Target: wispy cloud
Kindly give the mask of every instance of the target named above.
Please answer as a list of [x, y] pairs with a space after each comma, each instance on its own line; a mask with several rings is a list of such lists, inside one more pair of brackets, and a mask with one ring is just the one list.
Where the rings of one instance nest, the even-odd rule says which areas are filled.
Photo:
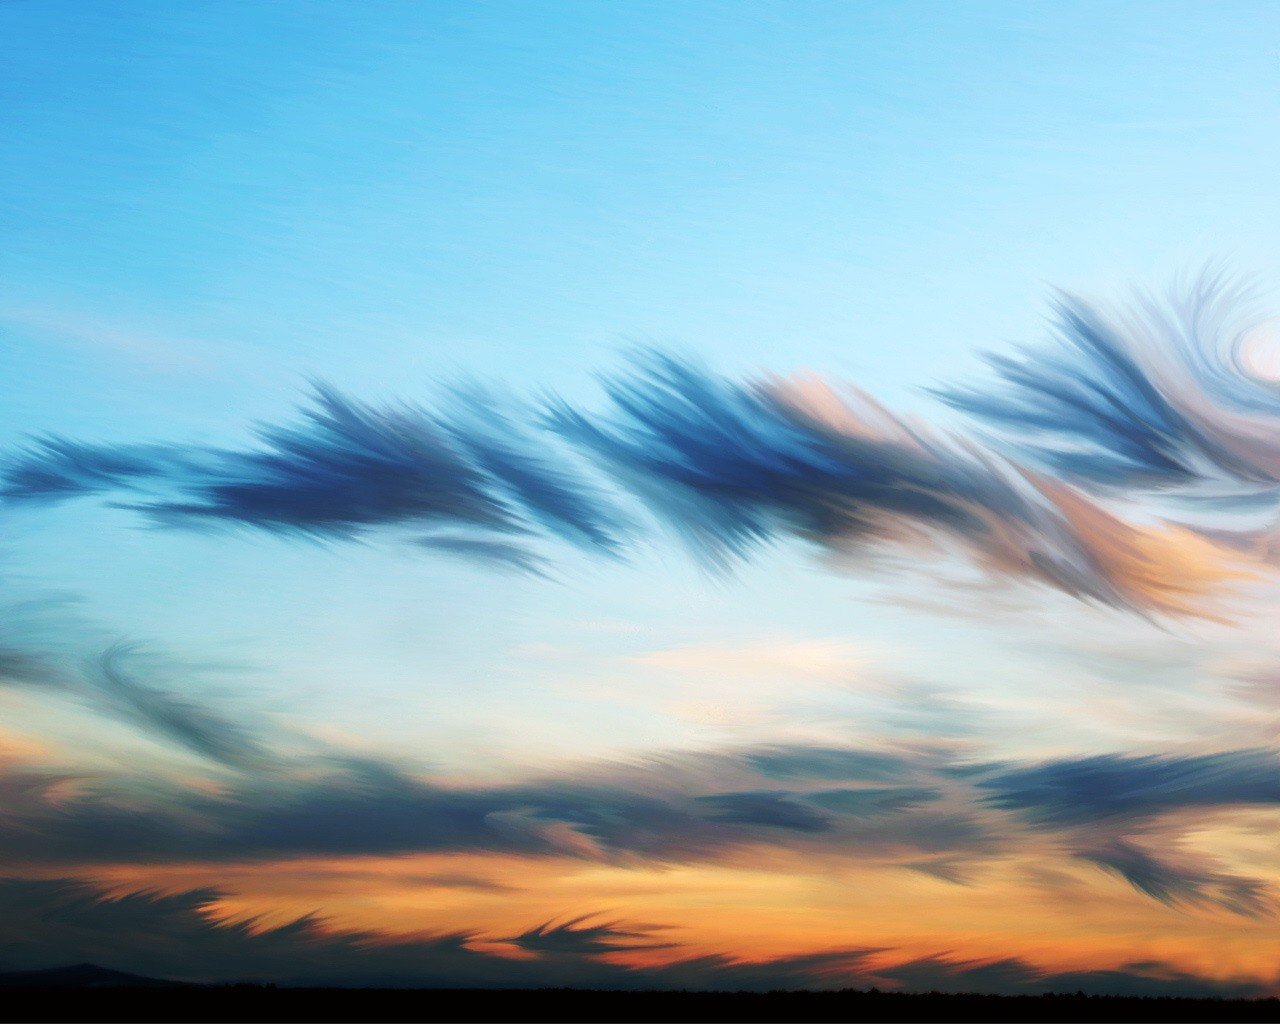
[[1280, 484], [1280, 457], [1269, 439], [1280, 416], [1271, 387], [1249, 377], [1239, 362], [1215, 363], [1232, 297], [1204, 280], [1168, 312], [1151, 303], [1140, 318], [1113, 322], [1079, 300], [1061, 300], [1062, 353], [1033, 359], [999, 358], [1005, 388], [948, 392], [946, 399], [985, 419], [1018, 427], [1018, 438], [993, 448], [906, 422], [856, 388], [835, 386], [815, 376], [747, 382], [724, 379], [686, 360], [650, 352], [636, 359], [632, 371], [603, 378], [610, 407], [601, 413], [553, 399], [545, 408], [475, 386], [451, 389], [434, 410], [408, 404], [372, 407], [319, 384], [297, 422], [263, 426], [258, 446], [237, 450], [162, 444], [111, 446], [44, 437], [9, 455], [0, 471], [0, 493], [12, 504], [115, 492], [159, 524], [243, 527], [330, 540], [362, 538], [374, 531], [408, 531], [421, 547], [541, 575], [548, 565], [529, 543], [552, 536], [614, 558], [626, 552], [636, 527], [575, 456], [575, 449], [686, 541], [705, 566], [723, 573], [764, 547], [791, 538], [840, 557], [832, 562], [891, 557], [936, 562], [941, 555], [961, 553], [993, 579], [1047, 586], [1095, 603], [1157, 615], [1214, 614], [1216, 596], [1261, 570], [1257, 535], [1154, 519], [1126, 519], [1111, 499], [1117, 489], [1185, 487], [1212, 478], [1230, 485], [1221, 501], [1270, 500], [1268, 487]]
[[13, 601], [0, 607], [0, 686], [25, 688], [67, 697], [111, 718], [130, 724], [149, 736], [225, 766], [245, 769], [262, 764], [267, 755], [259, 729], [182, 692], [202, 671], [140, 643], [114, 639], [105, 630], [76, 614], [74, 603], [63, 600]]
[[922, 865], [942, 864], [950, 877], [962, 878], [963, 867], [1021, 857], [1044, 859], [1046, 846], [1068, 861], [1105, 868], [1129, 882], [1139, 894], [1172, 904], [1213, 905], [1243, 915], [1269, 914], [1275, 901], [1264, 868], [1254, 875], [1221, 869], [1205, 857], [1171, 852], [1182, 836], [1201, 826], [1204, 815], [1280, 806], [1273, 753], [1229, 750], [1215, 754], [1094, 757], [1042, 763], [976, 762], [925, 745], [894, 748], [749, 748], [718, 753], [651, 756], [638, 765], [600, 764], [493, 785], [465, 785], [416, 775], [390, 762], [328, 755], [284, 762], [224, 781], [216, 792], [175, 782], [104, 777], [88, 780], [11, 765], [0, 788], [0, 819], [9, 837], [7, 856], [12, 865], [247, 862], [281, 858], [449, 853], [496, 854], [608, 864], [679, 864], [748, 862], [760, 852], [791, 853], [807, 860], [919, 871]]
[[548, 921], [501, 941], [509, 943], [523, 950], [545, 956], [592, 956], [640, 950], [660, 950], [676, 948], [676, 943], [653, 938], [658, 929], [652, 926], [632, 924], [618, 920], [600, 919], [597, 915], [585, 914], [559, 922]]
[[[874, 947], [835, 949], [799, 956], [747, 960], [730, 952], [688, 955], [675, 942], [653, 937], [663, 929], [585, 915], [557, 924], [546, 921], [503, 941], [537, 954], [532, 959], [508, 957], [480, 947], [480, 929], [414, 936], [342, 930], [315, 915], [275, 924], [220, 919], [212, 913], [220, 894], [212, 890], [110, 894], [76, 879], [0, 881], [0, 959], [9, 969], [35, 969], [88, 961], [113, 969], [189, 981], [270, 981], [288, 985], [460, 987], [576, 987], [610, 989], [778, 990], [882, 987], [910, 991], [936, 990], [1012, 994], [1082, 991], [1093, 994], [1253, 996], [1265, 993], [1270, 979], [1215, 980], [1156, 961], [1065, 973], [1046, 971], [1022, 959], [960, 960], [942, 953], [922, 957]], [[665, 960], [646, 964], [617, 962], [616, 953], [665, 953]]]
[[1013, 767], [997, 773], [980, 784], [992, 792], [992, 802], [1042, 822], [1070, 823], [1150, 815], [1174, 810], [1238, 804], [1280, 804], [1280, 759], [1273, 750], [1254, 749], [1198, 755], [1164, 756], [1106, 755], [1075, 759], [1060, 759], [1029, 767]]
[[1280, 394], [1269, 362], [1280, 343], [1273, 328], [1248, 315], [1246, 290], [1219, 274], [1206, 272], [1187, 286], [1176, 287], [1167, 300], [1142, 296], [1131, 308], [1109, 311], [1078, 297], [1064, 294], [1056, 301], [1055, 345], [1026, 349], [1017, 356], [995, 355], [988, 357], [1000, 382], [996, 387], [949, 388], [941, 393], [948, 402], [1008, 431], [1010, 444], [1040, 464], [1086, 485], [1173, 488], [1216, 483], [1244, 493], [1264, 491], [1280, 483]]
[[842, 393], [816, 378], [745, 385], [724, 381], [677, 359], [654, 356], [635, 374], [606, 382], [617, 415], [597, 421], [562, 406], [553, 418], [558, 430], [590, 451], [625, 486], [629, 486], [716, 568], [726, 569], [761, 546], [792, 536], [843, 554], [875, 549], [935, 551], [939, 545], [957, 545], [993, 576], [1041, 583], [1102, 604], [1153, 612], [1196, 613], [1207, 592], [1238, 575], [1231, 553], [1192, 531], [1170, 526], [1140, 527], [1127, 523], [1078, 491], [970, 445], [944, 439], [909, 425], [854, 389]]
[[[487, 543], [471, 550], [491, 560], [500, 551], [503, 561], [526, 559], [510, 539], [545, 531], [606, 552], [615, 551], [625, 526], [586, 482], [575, 478], [569, 466], [534, 444], [504, 410], [494, 407], [483, 416], [478, 393], [454, 395], [452, 413], [433, 413], [408, 405], [378, 408], [358, 403], [323, 385], [316, 385], [311, 401], [296, 424], [262, 427], [259, 448], [241, 451], [173, 445], [107, 446], [82, 444], [60, 438], [38, 439], [9, 459], [0, 493], [12, 502], [60, 500], [82, 494], [132, 492], [144, 495], [132, 505], [159, 523], [172, 525], [246, 527], [320, 539], [354, 539], [377, 527], [432, 530], [442, 527], [469, 528]], [[461, 538], [427, 537], [425, 544], [461, 551]]]

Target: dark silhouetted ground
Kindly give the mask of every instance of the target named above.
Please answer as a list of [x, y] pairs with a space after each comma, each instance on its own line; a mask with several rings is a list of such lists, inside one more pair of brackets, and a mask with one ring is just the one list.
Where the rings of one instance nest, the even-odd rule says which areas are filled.
[[[433, 1021], [660, 1022], [666, 1024], [687, 1021], [796, 1022], [990, 1021], [1121, 1022], [1153, 1021], [1170, 1022], [1280, 1021], [1280, 1001], [1102, 997], [1056, 995], [1033, 997], [884, 993], [872, 991], [743, 993], [671, 992], [609, 992], [574, 990], [530, 990], [295, 989], [253, 985], [189, 986], [138, 978], [131, 987], [116, 987], [128, 976], [85, 965], [55, 971], [0, 975], [0, 985], [23, 988], [21, 1010], [4, 1016], [14, 1021]], [[63, 978], [59, 987], [47, 987], [48, 981]]]

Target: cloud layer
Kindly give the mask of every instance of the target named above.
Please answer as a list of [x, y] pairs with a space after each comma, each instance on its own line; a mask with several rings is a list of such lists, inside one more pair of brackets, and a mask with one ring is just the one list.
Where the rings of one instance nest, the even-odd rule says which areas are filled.
[[[1206, 853], [1217, 823], [1280, 815], [1280, 756], [1249, 739], [1041, 758], [992, 755], [979, 732], [940, 731], [955, 709], [906, 696], [906, 714], [931, 715], [924, 739], [737, 747], [578, 766], [484, 782], [434, 776], [387, 758], [355, 756], [196, 697], [191, 668], [77, 618], [64, 602], [10, 602], [0, 613], [0, 684], [70, 699], [186, 753], [180, 773], [40, 768], [18, 758], [0, 764], [0, 829], [7, 871], [28, 876], [0, 884], [0, 913], [23, 925], [0, 926], [0, 966], [42, 966], [77, 959], [181, 978], [343, 979], [347, 984], [585, 984], [609, 987], [756, 987], [845, 985], [1023, 991], [1251, 992], [1151, 963], [1075, 975], [1042, 973], [1019, 959], [975, 962], [858, 947], [769, 960], [686, 953], [676, 930], [574, 907], [493, 928], [411, 938], [343, 931], [309, 916], [283, 925], [217, 921], [214, 892], [108, 894], [64, 876], [181, 865], [209, 872], [318, 861], [461, 857], [464, 869], [434, 871], [432, 887], [470, 893], [520, 890], [469, 872], [471, 856], [595, 870], [869, 871], [931, 885], [974, 886], [996, 873], [1035, 898], [1066, 900], [1082, 877], [1129, 913], [1196, 914], [1249, 927], [1276, 914], [1275, 865], [1249, 848]], [[434, 406], [364, 403], [319, 385], [295, 417], [265, 426], [243, 447], [35, 439], [0, 458], [0, 503], [15, 515], [78, 499], [109, 501], [162, 528], [249, 531], [335, 543], [379, 539], [534, 576], [553, 576], [563, 544], [608, 559], [639, 558], [655, 534], [671, 533], [713, 574], [725, 575], [771, 546], [801, 546], [838, 568], [966, 561], [998, 584], [1028, 585], [1153, 618], [1222, 614], [1221, 597], [1268, 570], [1268, 524], [1235, 526], [1238, 513], [1272, 514], [1280, 486], [1279, 391], [1265, 379], [1261, 327], [1229, 328], [1234, 298], [1204, 281], [1183, 298], [1116, 315], [1075, 299], [1061, 299], [1056, 348], [998, 361], [995, 384], [944, 396], [995, 433], [977, 440], [898, 416], [858, 389], [807, 376], [735, 380], [669, 354], [643, 353], [625, 371], [604, 377], [599, 406], [527, 400], [475, 387], [447, 390]], [[631, 658], [650, 667], [740, 675], [777, 668], [840, 676], [848, 666], [843, 653], [755, 644], [728, 650], [694, 644]]]
[[[1229, 331], [1236, 299], [1222, 284], [1204, 279], [1179, 298], [1111, 317], [1079, 299], [1059, 300], [1058, 348], [992, 358], [1000, 379], [988, 389], [952, 389], [945, 400], [1016, 435], [990, 444], [952, 438], [896, 416], [856, 388], [835, 386], [815, 377], [734, 382], [677, 357], [653, 353], [637, 357], [632, 371], [603, 378], [609, 406], [601, 412], [554, 400], [543, 407], [476, 387], [451, 390], [433, 410], [410, 404], [371, 407], [318, 384], [297, 421], [261, 427], [257, 445], [237, 450], [160, 443], [119, 447], [42, 437], [0, 463], [0, 496], [13, 507], [89, 494], [111, 495], [163, 525], [250, 527], [287, 535], [346, 541], [389, 530], [431, 550], [540, 575], [549, 567], [538, 541], [559, 539], [610, 557], [624, 556], [637, 538], [636, 525], [621, 507], [637, 500], [682, 538], [706, 565], [722, 573], [768, 544], [795, 539], [838, 556], [832, 564], [888, 555], [933, 563], [941, 555], [960, 554], [993, 578], [1047, 586], [1084, 600], [1153, 615], [1216, 614], [1221, 594], [1262, 570], [1257, 532], [1233, 533], [1218, 523], [1133, 517], [1126, 500], [1151, 487], [1199, 496], [1201, 513], [1249, 502], [1273, 506], [1280, 481], [1280, 391], [1255, 375], [1261, 329]], [[583, 455], [608, 479], [590, 474]]]
[[[654, 927], [588, 917], [534, 927], [509, 939], [466, 931], [413, 937], [343, 931], [314, 916], [275, 925], [217, 920], [211, 913], [219, 894], [213, 891], [110, 894], [75, 880], [0, 879], [0, 966], [25, 971], [85, 960], [113, 969], [177, 980], [213, 982], [272, 980], [285, 985], [467, 987], [581, 987], [607, 989], [777, 990], [851, 987], [1023, 994], [1044, 992], [1243, 997], [1263, 995], [1266, 986], [1252, 981], [1224, 982], [1190, 974], [1160, 962], [1124, 964], [1108, 969], [1061, 973], [1043, 971], [1022, 960], [966, 961], [946, 956], [910, 957], [870, 948], [837, 949], [804, 956], [749, 960], [728, 953], [683, 955], [676, 943], [652, 939]], [[618, 952], [665, 952], [662, 962], [643, 964], [619, 961]], [[475, 944], [485, 937], [529, 954], [520, 959]]]
[[909, 747], [839, 748], [792, 746], [648, 758], [643, 765], [606, 764], [495, 785], [459, 785], [413, 774], [390, 762], [329, 755], [282, 761], [222, 782], [217, 789], [108, 775], [88, 777], [10, 766], [0, 777], [0, 825], [6, 837], [7, 863], [35, 868], [163, 862], [208, 863], [421, 853], [501, 854], [610, 864], [746, 863], [760, 852], [786, 853], [816, 864], [844, 862], [931, 873], [951, 880], [1012, 857], [1054, 858], [1111, 872], [1130, 884], [1137, 894], [1171, 905], [1214, 907], [1243, 916], [1269, 916], [1277, 905], [1267, 877], [1226, 870], [1210, 858], [1181, 849], [1181, 839], [1216, 816], [1244, 808], [1280, 809], [1280, 757], [1268, 750], [1221, 751], [1213, 754], [1067, 758], [1039, 763], [982, 763], [944, 751]]

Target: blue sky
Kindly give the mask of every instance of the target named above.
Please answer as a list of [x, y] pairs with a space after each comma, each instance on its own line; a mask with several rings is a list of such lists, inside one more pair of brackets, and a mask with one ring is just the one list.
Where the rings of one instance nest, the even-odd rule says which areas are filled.
[[[595, 374], [617, 372], [638, 346], [685, 354], [727, 380], [806, 370], [853, 383], [899, 412], [972, 434], [970, 422], [924, 389], [984, 381], [981, 353], [1042, 341], [1054, 287], [1111, 300], [1216, 262], [1272, 291], [1280, 210], [1280, 15], [1273, 4], [400, 3], [116, 4], [14, 2], [0, 8], [0, 358], [0, 445], [10, 458], [32, 437], [59, 435], [105, 445], [252, 446], [256, 426], [293, 422], [309, 381], [325, 380], [356, 400], [436, 403], [448, 384], [479, 379], [533, 400], [554, 392], [577, 409], [607, 408]], [[184, 698], [224, 706], [293, 738], [467, 779], [506, 779], [587, 759], [636, 758], [757, 743], [971, 743], [989, 756], [1045, 758], [1211, 746], [1238, 724], [1219, 691], [1270, 650], [1265, 607], [1227, 625], [1089, 607], [1054, 588], [956, 592], [933, 577], [971, 572], [961, 543], [919, 560], [844, 566], [836, 540], [786, 532], [729, 580], [707, 574], [669, 533], [650, 532], [620, 564], [551, 541], [556, 580], [505, 574], [375, 533], [362, 543], [167, 529], [86, 496], [63, 504], [8, 502], [0, 511], [6, 596], [21, 601], [68, 595], [77, 603], [67, 648], [136, 637], [177, 659]], [[12, 688], [1, 695], [9, 727], [52, 744], [51, 762], [198, 773], [198, 764], [77, 702]], [[1106, 500], [1137, 520], [1152, 514], [1136, 490]], [[1175, 670], [1160, 653], [1187, 652]]]
[[[199, 428], [229, 430], [268, 410], [309, 371], [376, 392], [391, 382], [462, 370], [566, 385], [632, 339], [694, 346], [730, 368], [802, 363], [855, 371], [903, 389], [965, 369], [974, 349], [1025, 336], [1036, 325], [1047, 284], [1087, 288], [1155, 278], [1210, 257], [1229, 257], [1262, 274], [1270, 268], [1277, 54], [1266, 44], [1267, 4], [1225, 18], [1199, 5], [754, 5], [749, 17], [734, 5], [223, 5], [219, 8], [130, 5], [120, 14], [82, 5], [14, 4], [5, 12], [16, 46], [6, 76], [7, 302], [55, 336], [109, 327], [134, 354], [73, 352], [44, 372], [87, 373], [130, 401], [130, 419], [170, 415], [125, 386], [130, 371], [169, 369], [169, 387]], [[78, 402], [44, 403], [42, 426], [61, 427]]]
[[[1202, 5], [754, 5], [438, 5], [152, 5], [14, 4], [2, 16], [11, 24], [1, 164], [7, 188], [3, 373], [22, 384], [0, 415], [7, 437], [46, 432], [124, 440], [241, 438], [257, 419], [280, 419], [309, 375], [331, 380], [359, 396], [429, 398], [437, 381], [473, 376], [591, 396], [590, 373], [613, 368], [636, 343], [688, 348], [728, 372], [812, 368], [855, 379], [874, 393], [912, 408], [922, 387], [974, 372], [979, 351], [1039, 336], [1050, 286], [1119, 292], [1219, 258], [1262, 276], [1273, 270], [1279, 58], [1256, 27], [1275, 20], [1265, 5], [1225, 19]], [[404, 607], [413, 662], [428, 649], [444, 675], [480, 668], [472, 645], [449, 646], [473, 611], [498, 630], [510, 612], [474, 574], [373, 552], [315, 557], [254, 540], [237, 552], [180, 539], [85, 534], [42, 525], [46, 573], [64, 587], [95, 591], [115, 619], [160, 617], [165, 631], [258, 639], [263, 586], [296, 596], [270, 605], [283, 633], [307, 629], [292, 616], [343, 626], [363, 660], [391, 602]], [[625, 593], [661, 594], [667, 569], [618, 580]], [[198, 630], [172, 591], [186, 579], [203, 609]], [[334, 595], [328, 583], [337, 571], [376, 581]], [[594, 604], [598, 578], [555, 604]], [[851, 626], [869, 614], [851, 602], [838, 618]]]
[[[258, 419], [279, 419], [310, 375], [366, 396], [430, 397], [435, 382], [472, 375], [590, 395], [589, 372], [612, 368], [635, 343], [687, 347], [727, 371], [810, 367], [851, 377], [877, 394], [911, 404], [919, 387], [972, 372], [976, 351], [1039, 335], [1048, 286], [1124, 288], [1220, 257], [1263, 275], [1270, 267], [1277, 55], [1250, 39], [1256, 22], [1191, 6], [965, 8], [881, 5], [693, 6], [372, 7], [68, 8], [37, 4], [9, 8], [20, 46], [6, 78], [7, 156], [5, 375], [22, 383], [3, 417], [10, 438], [43, 431], [118, 439], [238, 439]], [[329, 667], [306, 665], [347, 692], [352, 664], [389, 643], [403, 689], [451, 685], [459, 673], [486, 673], [493, 653], [466, 640], [478, 620], [514, 645], [530, 641], [529, 615], [468, 569], [406, 562], [400, 552], [310, 553], [255, 539], [238, 550], [109, 527], [109, 544], [74, 518], [32, 526], [49, 582], [93, 596], [127, 630], [135, 617], [193, 642], [254, 640], [288, 663], [325, 635]], [[698, 581], [668, 564], [655, 573], [629, 569], [613, 584], [625, 606]], [[609, 578], [594, 568], [577, 588], [524, 599], [568, 619], [595, 605]], [[777, 611], [717, 590], [713, 602], [776, 624]], [[829, 629], [858, 628], [875, 613], [844, 600]], [[815, 625], [806, 573], [794, 585], [802, 622]]]

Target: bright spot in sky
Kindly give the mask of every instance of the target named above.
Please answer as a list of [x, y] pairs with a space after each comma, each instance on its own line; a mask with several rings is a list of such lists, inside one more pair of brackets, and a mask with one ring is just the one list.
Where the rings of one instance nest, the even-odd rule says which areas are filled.
[[1280, 385], [1280, 318], [1273, 318], [1261, 322], [1248, 330], [1241, 336], [1237, 345], [1237, 360], [1242, 370], [1251, 377], [1264, 383]]

